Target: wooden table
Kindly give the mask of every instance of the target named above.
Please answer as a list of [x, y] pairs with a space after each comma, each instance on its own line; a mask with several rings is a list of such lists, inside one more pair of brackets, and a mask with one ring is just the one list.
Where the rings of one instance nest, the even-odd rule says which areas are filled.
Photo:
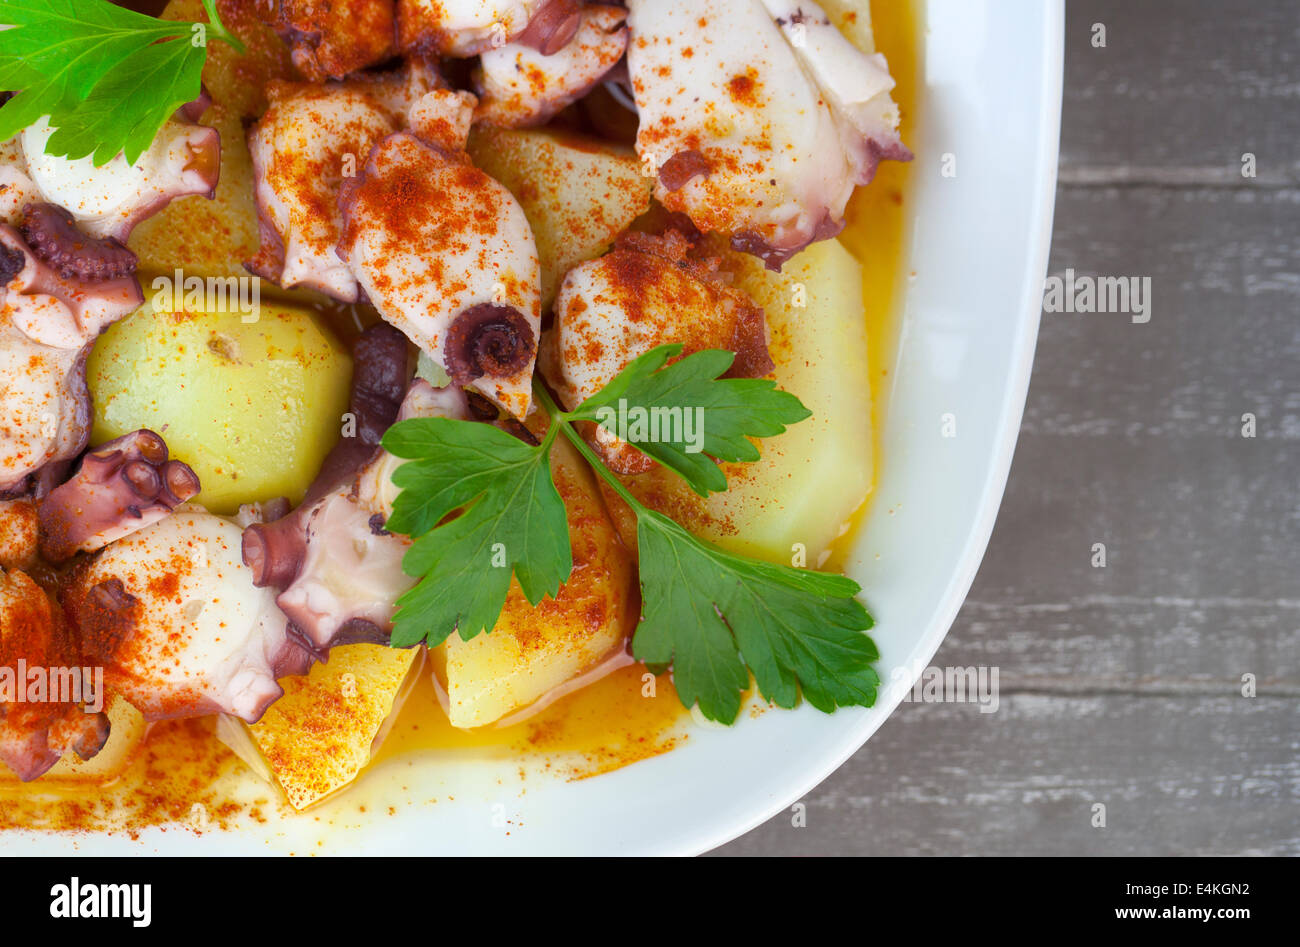
[[[1151, 322], [1138, 326], [1122, 315], [1044, 314], [1026, 413], [1003, 507], [977, 580], [934, 665], [1000, 667], [999, 712], [982, 715], [974, 704], [903, 704], [864, 748], [806, 798], [806, 827], [795, 828], [788, 812], [718, 851], [729, 855], [1250, 854], [1300, 854], [1300, 290], [1300, 6], [1293, 0], [1226, 5], [1216, 0], [1076, 0], [1068, 8], [1061, 168], [1051, 270], [1152, 277]], [[1094, 543], [1106, 544], [1106, 568], [1092, 567]], [[1106, 25], [1106, 48], [1091, 45], [1095, 22]], [[1241, 174], [1246, 152], [1255, 155], [1256, 177]], [[1243, 415], [1254, 415], [1255, 437], [1243, 437]], [[1246, 674], [1255, 675], [1255, 697], [1241, 695]], [[1105, 805], [1105, 827], [1093, 826], [1095, 805]]]

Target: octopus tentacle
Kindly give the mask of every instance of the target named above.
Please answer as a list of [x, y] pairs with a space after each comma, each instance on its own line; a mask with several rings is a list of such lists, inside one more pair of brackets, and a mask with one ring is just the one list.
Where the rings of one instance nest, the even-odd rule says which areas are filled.
[[214, 197], [220, 171], [220, 133], [214, 128], [196, 123], [195, 114], [202, 114], [203, 97], [181, 107], [162, 127], [146, 151], [131, 165], [121, 153], [100, 167], [96, 167], [92, 156], [76, 159], [47, 154], [44, 148], [55, 130], [43, 118], [20, 133], [28, 172], [40, 199], [68, 210], [82, 230], [95, 238], [112, 238], [125, 244], [135, 226], [176, 199], [192, 195]]
[[577, 33], [582, 23], [582, 3], [578, 0], [550, 0], [537, 10], [524, 29], [513, 42], [535, 49], [544, 56], [552, 56], [570, 43]]
[[[894, 85], [884, 57], [855, 49], [812, 0], [629, 0], [629, 28], [635, 40], [628, 45], [627, 63], [639, 119], [636, 147], [642, 159], [658, 169], [655, 196], [668, 210], [687, 213], [700, 229], [728, 235], [735, 249], [759, 256], [773, 270], [812, 242], [833, 237], [844, 224], [846, 206], [856, 186], [870, 183], [881, 160], [911, 160], [898, 134], [899, 112], [890, 95]], [[709, 23], [707, 41], [699, 42], [700, 23]], [[693, 103], [684, 113], [678, 102]]]
[[457, 385], [467, 385], [482, 377], [509, 377], [531, 366], [535, 357], [536, 343], [532, 328], [525, 316], [512, 307], [495, 303], [478, 303], [462, 311], [452, 322], [447, 332], [444, 353], [447, 371]]
[[[398, 48], [404, 54], [435, 55], [468, 58], [516, 39], [526, 30], [533, 19], [540, 15], [546, 17], [535, 31], [538, 42], [552, 41], [566, 31], [564, 11], [573, 4], [570, 0], [397, 0]], [[550, 7], [558, 8], [553, 12], [544, 12]]]
[[91, 408], [85, 377], [85, 364], [91, 344], [104, 328], [136, 309], [144, 299], [139, 284], [129, 275], [97, 282], [66, 277], [38, 258], [15, 228], [0, 223], [0, 274], [10, 277], [0, 287], [0, 305], [7, 317], [0, 326], [0, 401], [5, 407], [8, 421], [0, 430], [0, 496], [32, 494], [43, 497], [65, 471], [62, 465], [82, 452], [89, 437]]
[[136, 255], [113, 237], [99, 239], [87, 236], [77, 229], [71, 213], [59, 206], [48, 203], [26, 205], [20, 231], [36, 257], [67, 279], [100, 282], [122, 278], [135, 272], [138, 261]]
[[581, 5], [562, 1], [550, 5], [536, 15], [529, 27], [515, 42], [484, 51], [474, 77], [481, 100], [475, 120], [501, 126], [518, 127], [541, 124], [597, 86], [622, 58], [627, 46], [626, 9], [608, 4]]
[[188, 465], [169, 459], [169, 451], [161, 436], [144, 429], [106, 443], [84, 458], [77, 473], [67, 482], [53, 490], [40, 506], [41, 552], [49, 561], [60, 562], [79, 552], [93, 551], [161, 520], [181, 504], [199, 494], [200, 480]]

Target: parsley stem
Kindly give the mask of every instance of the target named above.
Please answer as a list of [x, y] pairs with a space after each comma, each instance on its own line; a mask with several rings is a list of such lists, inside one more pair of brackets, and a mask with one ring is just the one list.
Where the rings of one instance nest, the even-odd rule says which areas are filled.
[[216, 7], [216, 0], [201, 0], [209, 18], [209, 29], [215, 34], [215, 38], [229, 45], [241, 55], [246, 54], [246, 49], [243, 43], [236, 35], [226, 28], [220, 17]]
[[611, 486], [638, 516], [646, 509], [630, 492], [605, 464], [572, 425], [571, 414], [560, 409], [542, 383], [535, 386], [536, 395], [550, 417], [552, 429], [559, 425], [562, 432], [586, 460], [595, 472]]

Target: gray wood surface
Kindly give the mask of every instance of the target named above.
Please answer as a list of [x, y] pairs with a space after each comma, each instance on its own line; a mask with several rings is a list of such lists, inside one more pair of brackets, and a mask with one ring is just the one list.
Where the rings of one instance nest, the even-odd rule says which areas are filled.
[[[999, 666], [1002, 706], [985, 715], [973, 704], [904, 704], [862, 750], [806, 798], [806, 827], [794, 827], [788, 812], [717, 851], [725, 855], [1300, 854], [1300, 210], [1300, 6], [1292, 0], [1224, 4], [1219, 0], [1072, 0], [1068, 8], [1062, 159], [1051, 270], [1151, 276], [1155, 301], [1151, 323], [1136, 327], [1122, 317], [1045, 314], [1022, 432], [997, 527], [970, 596], [933, 664]], [[1257, 178], [1241, 177], [1242, 153], [1256, 154]], [[1092, 544], [1106, 543], [1107, 568], [1091, 567]], [[1107, 48], [1089, 45], [1093, 23], [1106, 24]], [[1256, 697], [1242, 697], [1242, 674], [1256, 675]], [[1245, 413], [1256, 416], [1256, 438], [1240, 436]], [[1094, 827], [1093, 806], [1105, 805], [1106, 826]]]

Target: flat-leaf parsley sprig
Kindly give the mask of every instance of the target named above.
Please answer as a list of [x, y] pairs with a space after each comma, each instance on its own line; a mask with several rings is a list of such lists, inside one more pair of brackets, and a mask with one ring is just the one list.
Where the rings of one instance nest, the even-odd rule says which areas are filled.
[[[466, 639], [493, 627], [503, 607], [513, 573], [531, 604], [556, 593], [573, 568], [564, 505], [550, 478], [548, 455], [556, 436], [565, 436], [636, 515], [643, 614], [632, 641], [633, 655], [652, 665], [671, 665], [679, 698], [713, 720], [729, 723], [735, 720], [752, 674], [763, 697], [781, 707], [793, 707], [800, 695], [819, 710], [874, 703], [879, 679], [872, 665], [879, 655], [867, 632], [874, 622], [856, 596], [861, 588], [849, 578], [776, 565], [727, 552], [643, 505], [608, 468], [573, 426], [577, 421], [596, 421], [674, 471], [701, 495], [726, 489], [725, 474], [712, 459], [757, 460], [760, 454], [749, 438], [772, 436], [810, 415], [798, 399], [763, 379], [720, 379], [735, 357], [728, 351], [707, 349], [667, 365], [682, 352], [677, 345], [657, 347], [632, 362], [601, 391], [569, 413], [560, 409], [541, 385], [535, 391], [551, 422], [540, 444], [529, 445], [488, 424], [447, 419], [413, 419], [395, 424], [384, 438], [384, 448], [407, 461], [393, 475], [400, 492], [387, 528], [415, 538], [402, 566], [420, 582], [398, 601], [393, 644], [440, 643], [454, 631]], [[638, 411], [703, 409], [703, 451], [694, 450], [671, 425], [651, 438], [609, 426], [610, 406]], [[492, 557], [504, 558], [511, 568], [493, 567]]]
[[220, 40], [243, 52], [243, 44], [221, 23], [214, 0], [202, 0], [209, 23], [166, 21], [119, 7], [104, 0], [0, 0], [0, 23], [11, 28], [0, 31], [0, 88], [17, 92], [0, 110], [0, 140], [7, 139], [46, 115], [55, 131], [48, 140], [46, 153], [78, 159], [92, 154], [95, 166], [103, 165], [121, 153], [131, 165], [146, 151], [165, 122], [181, 106], [200, 97], [201, 75], [210, 39]]

